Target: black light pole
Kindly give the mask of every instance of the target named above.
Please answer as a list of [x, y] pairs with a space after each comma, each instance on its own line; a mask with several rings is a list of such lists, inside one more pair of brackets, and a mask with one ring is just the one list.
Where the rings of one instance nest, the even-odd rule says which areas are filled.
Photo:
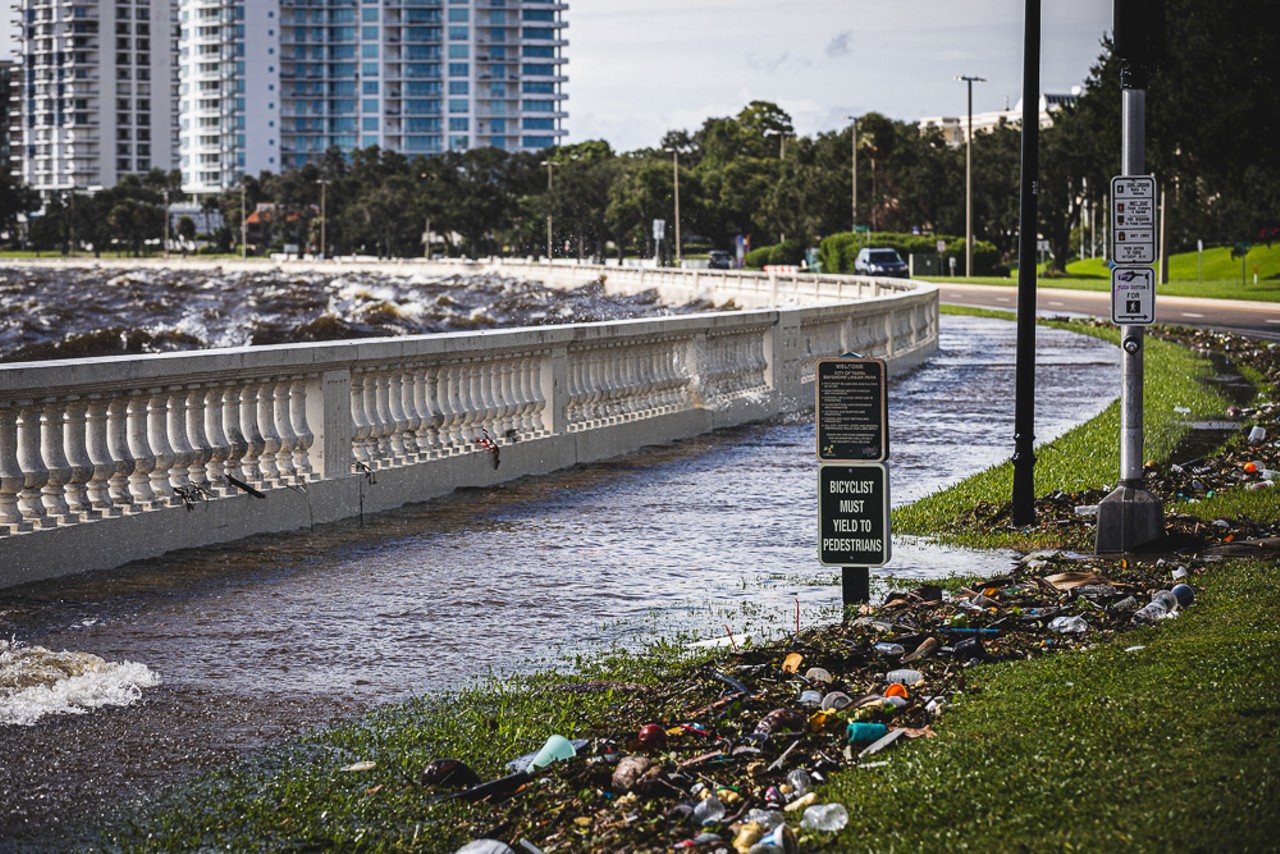
[[1036, 270], [1038, 179], [1039, 80], [1041, 12], [1040, 0], [1025, 0], [1023, 107], [1021, 142], [1020, 207], [1015, 391], [1015, 448], [1013, 459], [1012, 522], [1016, 527], [1033, 523], [1035, 518], [1034, 447]]

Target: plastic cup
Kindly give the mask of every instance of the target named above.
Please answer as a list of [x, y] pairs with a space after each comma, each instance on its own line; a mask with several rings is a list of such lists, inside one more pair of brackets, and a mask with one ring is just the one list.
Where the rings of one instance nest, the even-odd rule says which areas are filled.
[[529, 766], [531, 770], [545, 767], [556, 761], [569, 759], [576, 756], [576, 750], [570, 741], [559, 735], [551, 735], [544, 745], [532, 759]]

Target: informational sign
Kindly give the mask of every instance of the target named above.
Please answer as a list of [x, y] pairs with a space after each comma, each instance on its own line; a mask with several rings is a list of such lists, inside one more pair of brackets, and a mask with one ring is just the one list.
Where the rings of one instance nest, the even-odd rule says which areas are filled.
[[836, 566], [880, 567], [889, 562], [891, 553], [888, 476], [884, 463], [858, 463], [854, 464], [824, 464], [819, 466], [819, 555], [821, 565]]
[[816, 364], [816, 398], [817, 456], [820, 461], [833, 462], [883, 461], [888, 458], [889, 443], [885, 363], [882, 359], [841, 357], [819, 359]]
[[1156, 225], [1157, 197], [1155, 177], [1148, 176], [1115, 176], [1111, 183], [1111, 223], [1113, 253], [1112, 258], [1117, 265], [1143, 265], [1155, 263], [1156, 257]]
[[1127, 267], [1116, 266], [1112, 268], [1112, 321], [1119, 325], [1149, 325], [1155, 323], [1155, 299], [1156, 291], [1155, 270], [1149, 266]]
[[664, 239], [666, 222], [664, 219], [654, 219], [652, 223], [653, 231], [653, 238], [656, 242]]

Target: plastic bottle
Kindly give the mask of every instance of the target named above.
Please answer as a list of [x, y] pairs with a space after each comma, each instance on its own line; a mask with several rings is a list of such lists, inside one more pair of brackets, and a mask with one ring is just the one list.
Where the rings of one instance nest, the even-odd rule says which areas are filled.
[[796, 797], [806, 795], [811, 789], [812, 781], [808, 772], [802, 768], [797, 768], [789, 772], [786, 779]]
[[884, 681], [887, 683], [898, 683], [908, 687], [912, 687], [923, 681], [923, 674], [919, 671], [911, 669], [899, 669], [887, 673]]
[[1088, 623], [1081, 616], [1059, 616], [1051, 620], [1048, 625], [1049, 629], [1055, 632], [1064, 634], [1069, 633], [1075, 634], [1080, 633], [1085, 633], [1088, 629]]
[[903, 646], [899, 644], [890, 642], [879, 642], [873, 645], [877, 653], [888, 656], [900, 656], [906, 653]]
[[815, 830], [832, 832], [840, 830], [848, 824], [848, 813], [845, 807], [838, 803], [830, 803], [826, 804], [816, 804], [806, 808], [799, 827], [806, 830]]
[[1152, 623], [1167, 616], [1177, 605], [1177, 599], [1170, 591], [1161, 590], [1153, 594], [1151, 601], [1137, 611], [1132, 619], [1137, 622], [1147, 622]]
[[722, 801], [714, 794], [696, 804], [691, 817], [695, 824], [704, 826], [717, 823], [724, 818], [726, 811]]
[[774, 810], [767, 810], [756, 808], [752, 808], [743, 818], [743, 822], [755, 822], [760, 824], [767, 830], [772, 830], [785, 822], [785, 819], [781, 812]]

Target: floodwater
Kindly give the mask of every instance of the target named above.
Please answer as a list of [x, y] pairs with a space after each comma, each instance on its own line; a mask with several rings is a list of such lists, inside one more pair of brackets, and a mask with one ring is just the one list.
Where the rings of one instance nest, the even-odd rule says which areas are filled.
[[[0, 636], [27, 646], [92, 655], [120, 666], [141, 664], [159, 683], [137, 688], [133, 703], [48, 715], [31, 724], [0, 724], [0, 838], [64, 842], [72, 815], [91, 814], [298, 732], [425, 692], [448, 690], [490, 670], [517, 671], [610, 644], [633, 644], [655, 632], [692, 631], [704, 639], [776, 633], [794, 625], [797, 604], [806, 625], [833, 617], [839, 601], [838, 570], [816, 563], [816, 442], [812, 416], [729, 430], [603, 463], [450, 497], [353, 523], [140, 562], [121, 570], [0, 591]], [[927, 366], [890, 385], [892, 503], [910, 501], [1011, 456], [1015, 324], [996, 320], [945, 316], [939, 353]], [[1042, 328], [1038, 333], [1038, 439], [1047, 439], [1101, 411], [1119, 387], [1116, 349], [1086, 337]], [[899, 540], [890, 564], [875, 575], [915, 580], [961, 572], [1000, 572], [1011, 555], [959, 551]]]

